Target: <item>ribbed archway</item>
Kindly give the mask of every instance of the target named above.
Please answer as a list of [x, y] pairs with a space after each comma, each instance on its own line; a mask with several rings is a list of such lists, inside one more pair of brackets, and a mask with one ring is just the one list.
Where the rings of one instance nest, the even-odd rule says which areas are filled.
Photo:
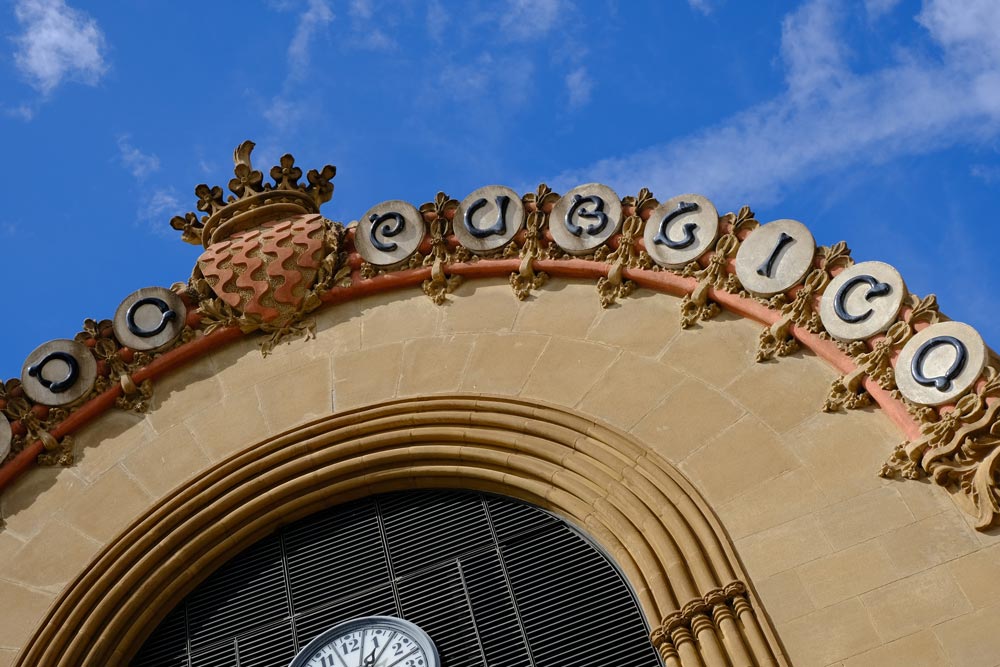
[[335, 504], [383, 492], [417, 488], [464, 488], [516, 497], [554, 512], [583, 529], [613, 557], [635, 590], [666, 665], [786, 665], [781, 648], [720, 525], [690, 484], [668, 463], [622, 433], [557, 408], [516, 400], [465, 395], [392, 402], [331, 416], [250, 447], [214, 467], [164, 499], [116, 538], [64, 592], [22, 653], [19, 665], [125, 665], [163, 616], [220, 564], [281, 526]]

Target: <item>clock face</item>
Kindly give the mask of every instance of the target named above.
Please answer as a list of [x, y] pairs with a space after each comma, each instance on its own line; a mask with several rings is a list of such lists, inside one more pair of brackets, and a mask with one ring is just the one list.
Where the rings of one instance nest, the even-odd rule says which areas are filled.
[[416, 625], [398, 618], [383, 616], [369, 616], [355, 619], [341, 623], [323, 633], [303, 649], [292, 662], [290, 667], [440, 667], [437, 651], [428, 635]]

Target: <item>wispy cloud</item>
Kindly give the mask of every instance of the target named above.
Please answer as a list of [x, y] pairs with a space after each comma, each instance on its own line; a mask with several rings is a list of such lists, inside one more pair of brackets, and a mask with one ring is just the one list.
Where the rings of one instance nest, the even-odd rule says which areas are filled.
[[499, 13], [501, 17], [500, 27], [502, 32], [513, 41], [529, 40], [543, 36], [555, 27], [562, 13], [566, 8], [563, 0], [507, 0], [505, 5]]
[[309, 0], [305, 10], [299, 16], [295, 33], [289, 45], [287, 52], [290, 76], [301, 77], [306, 75], [310, 62], [310, 47], [317, 33], [325, 26], [333, 21], [334, 15], [326, 0]]
[[[372, 51], [388, 52], [398, 48], [397, 41], [383, 28], [379, 13], [377, 12], [372, 0], [352, 0], [348, 6], [348, 16], [350, 20], [350, 29], [347, 40], [351, 47]], [[381, 15], [382, 19], [389, 12], [383, 11]]]
[[469, 63], [445, 66], [439, 76], [441, 85], [453, 95], [466, 101], [484, 100], [491, 89], [505, 90], [504, 104], [511, 109], [522, 107], [528, 100], [529, 94], [522, 83], [531, 79], [535, 70], [535, 65], [529, 58], [518, 55], [495, 57], [489, 53], [484, 53]]
[[785, 18], [781, 50], [787, 85], [785, 91], [772, 100], [741, 111], [715, 127], [630, 155], [609, 158], [582, 169], [564, 173], [557, 182], [562, 187], [593, 180], [608, 182], [623, 191], [635, 191], [642, 185], [673, 192], [698, 191], [732, 200], [751, 200], [763, 205], [780, 199], [786, 189], [804, 179], [861, 163], [884, 161], [904, 155], [923, 153], [945, 146], [975, 142], [1000, 135], [1000, 19], [1000, 4], [994, 0], [926, 0], [917, 19], [938, 51], [934, 56], [925, 55], [928, 44], [900, 54], [891, 66], [867, 73], [852, 72], [842, 45], [846, 40], [839, 18], [847, 9], [842, 0], [811, 0]]
[[351, 0], [348, 11], [350, 15], [354, 18], [365, 20], [371, 19], [373, 14], [373, 9], [371, 0]]
[[379, 27], [372, 26], [364, 30], [359, 30], [355, 31], [352, 44], [360, 48], [371, 51], [391, 51], [397, 48], [397, 42], [386, 31]]
[[899, 4], [900, 0], [864, 0], [865, 9], [869, 17], [873, 18], [877, 18], [889, 13]]
[[988, 184], [1000, 183], [1000, 166], [981, 164], [975, 164], [970, 169], [970, 175]]
[[[284, 95], [279, 95], [272, 98], [266, 105], [262, 112], [264, 116], [278, 132], [288, 130], [299, 124], [304, 114], [304, 109], [298, 100], [292, 99]], [[263, 152], [259, 149], [255, 152], [259, 155]]]
[[96, 21], [85, 13], [69, 6], [62, 0], [17, 0], [14, 6], [15, 16], [23, 31], [13, 39], [16, 46], [14, 61], [16, 66], [34, 88], [44, 95], [50, 95], [65, 79], [96, 86], [107, 69], [104, 35]]
[[687, 0], [690, 7], [694, 10], [704, 15], [709, 15], [714, 9], [713, 3], [709, 0]]
[[568, 94], [569, 106], [573, 108], [578, 108], [587, 104], [590, 100], [593, 87], [593, 81], [589, 75], [586, 67], [580, 66], [568, 74], [565, 79]]
[[32, 120], [36, 111], [31, 105], [25, 104], [20, 104], [12, 107], [4, 106], [0, 107], [0, 111], [6, 116], [22, 120], [27, 122]]
[[842, 21], [842, 8], [838, 0], [813, 0], [804, 5], [797, 11], [786, 16], [782, 23], [781, 53], [786, 67], [786, 79], [789, 95], [798, 99], [815, 95], [825, 87], [841, 83], [849, 74], [846, 63], [846, 45], [838, 31]]
[[428, 4], [426, 17], [427, 31], [433, 41], [440, 42], [444, 34], [445, 29], [449, 20], [449, 15], [439, 0], [431, 0]]
[[154, 231], [167, 235], [172, 235], [170, 228], [167, 223], [170, 218], [185, 209], [173, 188], [160, 188], [152, 191], [147, 198], [140, 206], [137, 212], [138, 221], [144, 224]]
[[154, 154], [144, 153], [132, 144], [128, 135], [120, 135], [117, 141], [121, 163], [133, 176], [137, 181], [143, 181], [150, 174], [158, 170], [160, 165], [159, 158]]
[[[296, 27], [287, 49], [287, 71], [280, 93], [268, 97], [258, 95], [255, 90], [247, 92], [261, 108], [261, 113], [269, 122], [277, 133], [284, 133], [295, 127], [304, 115], [304, 107], [301, 84], [310, 73], [311, 58], [315, 40], [329, 24], [333, 22], [335, 16], [327, 0], [309, 0], [296, 20]], [[280, 11], [287, 11], [299, 6], [288, 3], [281, 3], [273, 6]], [[258, 146], [257, 157], [264, 151]]]

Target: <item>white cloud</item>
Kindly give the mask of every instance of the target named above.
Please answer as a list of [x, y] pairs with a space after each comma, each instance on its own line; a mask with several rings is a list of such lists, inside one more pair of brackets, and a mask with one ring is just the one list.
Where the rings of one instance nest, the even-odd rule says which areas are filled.
[[462, 65], [449, 65], [443, 69], [440, 76], [443, 86], [447, 89], [453, 89], [457, 91], [465, 91], [478, 94], [484, 91], [500, 68], [496, 66], [493, 56], [488, 53], [484, 53], [473, 62]]
[[432, 0], [428, 3], [426, 23], [428, 33], [434, 42], [440, 42], [442, 38], [449, 19], [447, 12], [439, 0]]
[[[788, 90], [771, 100], [738, 113], [715, 127], [630, 155], [602, 160], [586, 168], [562, 174], [557, 183], [562, 188], [593, 180], [604, 181], [628, 193], [647, 185], [656, 191], [679, 192], [697, 191], [732, 201], [754, 201], [761, 205], [778, 201], [786, 188], [806, 178], [863, 163], [877, 162], [962, 143], [972, 143], [1000, 135], [1000, 48], [995, 37], [1000, 33], [1000, 4], [994, 0], [926, 0], [918, 20], [943, 50], [935, 57], [903, 53], [891, 66], [861, 75], [849, 70], [837, 19], [845, 6], [833, 0], [811, 0], [785, 19], [782, 50]], [[817, 53], [805, 52], [806, 39], [816, 45]]]
[[784, 18], [782, 25], [781, 53], [786, 66], [786, 79], [792, 96], [810, 95], [824, 86], [838, 83], [847, 73], [844, 42], [837, 32], [841, 19], [838, 0], [812, 0]]
[[560, 18], [567, 9], [561, 0], [507, 0], [506, 7], [502, 8], [499, 13], [501, 17], [500, 27], [506, 37], [514, 41], [527, 40], [543, 36], [553, 29]]
[[351, 0], [349, 8], [349, 14], [354, 18], [364, 20], [370, 20], [373, 14], [373, 9], [371, 4], [371, 0]]
[[96, 21], [85, 13], [69, 6], [62, 0], [18, 0], [14, 7], [15, 16], [24, 31], [13, 39], [16, 45], [14, 62], [33, 87], [44, 95], [50, 94], [66, 79], [78, 81], [90, 85], [96, 85], [107, 69], [104, 55], [105, 38]]
[[366, 29], [355, 31], [355, 36], [352, 42], [361, 48], [371, 51], [393, 51], [397, 46], [395, 40], [390, 37], [385, 31], [378, 27], [370, 27]]
[[153, 191], [147, 200], [142, 204], [137, 213], [139, 221], [148, 225], [152, 230], [157, 231], [165, 235], [173, 235], [168, 223], [170, 218], [181, 213], [185, 209], [173, 189], [158, 189]]
[[572, 108], [578, 108], [587, 104], [590, 100], [593, 87], [593, 82], [588, 73], [586, 67], [582, 66], [577, 68], [568, 74], [565, 79], [569, 98], [569, 106]]
[[489, 53], [484, 53], [471, 62], [461, 65], [450, 65], [443, 68], [439, 76], [442, 87], [464, 102], [486, 102], [492, 106], [496, 100], [490, 89], [504, 90], [504, 108], [513, 109], [522, 107], [528, 100], [529, 93], [522, 84], [529, 79], [534, 75], [535, 64], [529, 59], [519, 55], [495, 57]]
[[889, 13], [899, 4], [900, 0], [865, 0], [864, 4], [867, 13], [870, 18], [877, 18]]
[[129, 135], [121, 135], [117, 140], [121, 162], [122, 164], [137, 180], [142, 181], [150, 174], [158, 170], [160, 165], [158, 157], [154, 154], [146, 154], [131, 144]]
[[1000, 61], [1000, 3], [995, 0], [933, 0], [925, 2], [917, 19], [946, 50], [952, 53], [955, 59], [964, 61], [973, 68], [992, 68], [995, 73]]
[[688, 5], [694, 10], [706, 16], [710, 14], [714, 9], [710, 0], [688, 0]]
[[[261, 108], [261, 113], [277, 132], [285, 132], [295, 127], [304, 115], [305, 103], [301, 97], [302, 83], [310, 73], [311, 54], [314, 40], [326, 26], [336, 18], [327, 0], [308, 0], [303, 11], [299, 14], [295, 30], [287, 49], [287, 60], [288, 70], [280, 93], [268, 99], [257, 98], [256, 102]], [[270, 4], [279, 11], [286, 11], [298, 8], [297, 4], [281, 2]], [[247, 91], [251, 96], [257, 97], [253, 91]], [[262, 151], [258, 147], [257, 156]]]
[[351, 28], [346, 42], [350, 47], [373, 51], [389, 52], [397, 49], [398, 44], [382, 26], [394, 22], [382, 20], [387, 16], [392, 17], [399, 8], [394, 5], [390, 4], [391, 9], [377, 12], [373, 0], [350, 0], [347, 12], [350, 18]]
[[[274, 97], [263, 111], [264, 116], [277, 130], [282, 131], [290, 129], [299, 124], [304, 115], [304, 111], [301, 102], [294, 100], [282, 95], [279, 95]], [[261, 151], [257, 149], [258, 156]]]
[[333, 21], [334, 15], [328, 3], [324, 0], [309, 0], [306, 10], [300, 15], [295, 33], [289, 45], [287, 53], [292, 76], [302, 77], [306, 75], [310, 62], [310, 48], [314, 37], [321, 28]]
[[983, 181], [988, 184], [1000, 183], [1000, 166], [996, 166], [983, 164], [975, 164], [970, 169], [970, 175]]
[[13, 107], [0, 107], [4, 115], [22, 120], [26, 122], [33, 119], [35, 111], [32, 106], [25, 104], [20, 104]]

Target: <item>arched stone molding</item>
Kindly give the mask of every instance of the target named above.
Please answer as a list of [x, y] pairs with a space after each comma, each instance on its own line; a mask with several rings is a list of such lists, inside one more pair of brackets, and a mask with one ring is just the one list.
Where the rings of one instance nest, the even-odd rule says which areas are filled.
[[[897, 271], [876, 261], [856, 265], [845, 242], [819, 247], [803, 223], [787, 219], [761, 225], [748, 205], [723, 216], [701, 195], [680, 195], [660, 204], [649, 189], [622, 198], [600, 183], [581, 185], [561, 197], [544, 184], [515, 202], [508, 235], [506, 210], [514, 191], [493, 186], [478, 190], [466, 214], [496, 195], [497, 224], [483, 230], [459, 213], [464, 205], [442, 192], [418, 208], [397, 199], [380, 204], [346, 227], [319, 216], [320, 206], [332, 197], [334, 166], [309, 171], [306, 185], [290, 154], [270, 170], [272, 184], [249, 161], [254, 144], [246, 140], [234, 152], [233, 196], [224, 200], [221, 187], [197, 186], [198, 210], [170, 220], [185, 241], [206, 246], [187, 284], [138, 291], [126, 298], [157, 305], [159, 324], [145, 323], [144, 335], [154, 336], [169, 314], [176, 330], [137, 351], [120, 340], [121, 322], [87, 320], [73, 341], [54, 340], [36, 349], [20, 377], [0, 384], [0, 491], [34, 464], [72, 464], [72, 433], [113, 406], [141, 412], [150, 408], [154, 379], [247, 333], [266, 333], [260, 349], [265, 354], [290, 337], [314, 333], [315, 321], [309, 316], [322, 307], [416, 285], [439, 306], [466, 280], [506, 276], [515, 296], [522, 301], [552, 277], [595, 280], [600, 303], [606, 309], [642, 288], [681, 297], [680, 324], [687, 329], [726, 310], [765, 325], [757, 340], [757, 362], [786, 356], [804, 347], [826, 360], [838, 373], [821, 406], [826, 412], [878, 404], [910, 440], [898, 446], [878, 472], [883, 477], [923, 478], [960, 493], [981, 530], [1000, 520], [996, 469], [1000, 456], [1000, 369], [1000, 361], [972, 328], [945, 321], [932, 294], [924, 298], [908, 293]], [[698, 221], [683, 224], [690, 238], [667, 240], [667, 222], [696, 211]], [[597, 208], [579, 214], [596, 222], [581, 241], [582, 228], [569, 219], [586, 203]], [[657, 243], [680, 251], [701, 236], [690, 254], [667, 256]], [[59, 395], [44, 388], [72, 381], [73, 394]], [[34, 378], [50, 363], [66, 377]], [[903, 364], [903, 384], [896, 385], [896, 363], [905, 357], [917, 364]], [[845, 310], [850, 299], [865, 301], [854, 315]], [[868, 301], [892, 294], [892, 299], [869, 308]], [[876, 313], [880, 314], [860, 331], [852, 328]], [[854, 272], [834, 293], [826, 289]], [[392, 240], [399, 233], [407, 239], [402, 246]], [[953, 350], [947, 364], [939, 351]]]
[[552, 510], [583, 528], [613, 556], [636, 592], [653, 629], [653, 639], [669, 667], [789, 664], [753, 589], [717, 519], [689, 482], [664, 460], [619, 431], [555, 407], [514, 399], [458, 395], [390, 402], [327, 417], [254, 445], [212, 467], [157, 503], [110, 543], [60, 596], [19, 658], [18, 665], [124, 665], [164, 614], [213, 569], [277, 527], [322, 509], [357, 497], [406, 488], [467, 488], [512, 496]]

